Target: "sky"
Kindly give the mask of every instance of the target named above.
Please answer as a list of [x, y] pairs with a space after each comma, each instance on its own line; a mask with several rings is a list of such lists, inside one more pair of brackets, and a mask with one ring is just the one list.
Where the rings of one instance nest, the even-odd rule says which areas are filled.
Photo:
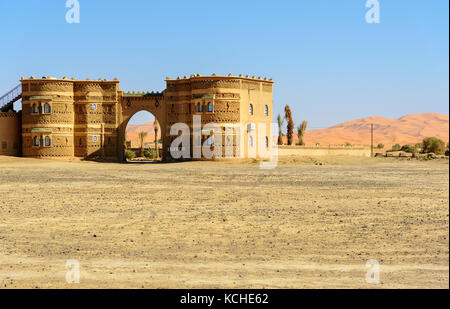
[[[328, 127], [345, 121], [371, 116], [395, 118], [414, 113], [438, 113], [449, 114], [449, 0], [380, 0], [380, 23], [366, 23], [366, 0], [270, 0], [185, 1], [115, 0], [80, 0], [80, 23], [66, 23], [66, 0], [47, 0], [10, 1], [0, 0], [0, 94], [4, 94], [18, 84], [21, 76], [40, 76], [120, 79], [120, 88], [126, 91], [160, 91], [165, 89], [164, 78], [196, 74], [209, 75], [214, 72], [218, 75], [239, 74], [274, 78], [274, 116], [282, 112], [286, 103], [291, 107], [296, 125], [307, 119], [310, 129]], [[132, 119], [132, 124], [146, 122], [142, 116]]]

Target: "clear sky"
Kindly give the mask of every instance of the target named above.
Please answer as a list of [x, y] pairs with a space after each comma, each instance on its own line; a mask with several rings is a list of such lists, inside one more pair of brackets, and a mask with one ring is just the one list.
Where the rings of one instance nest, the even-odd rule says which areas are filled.
[[87, 78], [119, 78], [124, 91], [164, 90], [166, 76], [174, 77], [199, 73], [225, 75], [229, 73], [273, 77], [275, 81], [274, 94], [274, 114], [281, 112], [287, 103], [292, 107], [295, 124], [308, 119], [311, 128], [327, 127], [345, 121], [374, 115], [395, 118], [408, 114], [431, 112], [449, 114], [449, 0], [380, 0], [380, 24], [366, 23], [366, 0], [270, 0], [185, 1], [115, 0], [80, 0], [80, 24], [66, 24], [66, 0], [47, 0], [12, 1], [0, 0], [0, 94], [17, 85], [21, 76], [43, 76]]

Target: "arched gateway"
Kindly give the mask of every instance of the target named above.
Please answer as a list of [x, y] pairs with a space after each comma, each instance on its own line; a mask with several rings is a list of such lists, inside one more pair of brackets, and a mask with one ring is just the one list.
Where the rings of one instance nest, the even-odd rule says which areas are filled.
[[[273, 81], [266, 78], [223, 76], [213, 76], [194, 76], [174, 79], [166, 78], [167, 87], [163, 92], [127, 93], [119, 89], [119, 80], [87, 80], [44, 78], [22, 78], [22, 145], [23, 157], [78, 157], [88, 159], [99, 159], [117, 161], [122, 161], [124, 148], [126, 126], [129, 120], [135, 113], [144, 110], [153, 114], [160, 124], [163, 147], [162, 156], [164, 161], [173, 160], [170, 150], [171, 142], [177, 137], [170, 134], [170, 129], [173, 124], [182, 122], [187, 125], [190, 131], [189, 153], [193, 154], [196, 140], [203, 144], [208, 141], [208, 136], [201, 128], [208, 123], [216, 123], [224, 134], [226, 126], [238, 124], [246, 127], [242, 134], [245, 155], [252, 150], [247, 147], [257, 147], [256, 143], [248, 144], [249, 137], [254, 135], [255, 124], [266, 123], [267, 131], [261, 134], [271, 137], [270, 126], [273, 118], [272, 111], [273, 101], [272, 97]], [[228, 142], [233, 143], [233, 152], [237, 152], [235, 135], [231, 139], [223, 134], [223, 145]], [[201, 120], [200, 132], [195, 132], [194, 116]], [[252, 112], [248, 113], [251, 105]]]

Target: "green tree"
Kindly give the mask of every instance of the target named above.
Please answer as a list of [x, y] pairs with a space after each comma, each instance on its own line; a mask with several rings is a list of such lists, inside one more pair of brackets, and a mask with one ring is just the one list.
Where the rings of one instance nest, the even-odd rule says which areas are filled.
[[302, 124], [297, 127], [298, 145], [302, 145], [301, 146], [305, 145], [303, 138], [304, 138], [304, 134], [305, 134], [308, 123], [307, 121], [303, 121]]
[[401, 149], [401, 145], [400, 144], [396, 144], [392, 146], [392, 151], [400, 151]]
[[415, 147], [411, 145], [407, 144], [408, 145], [403, 145], [400, 150], [408, 153], [416, 153], [417, 151]]
[[282, 138], [283, 136], [282, 129], [283, 123], [284, 125], [285, 118], [282, 118], [280, 114], [279, 113], [277, 117], [278, 129], [278, 140], [277, 144], [279, 145], [283, 145], [283, 141]]
[[423, 147], [422, 152], [425, 153], [433, 153], [438, 154], [440, 155], [445, 153], [445, 142], [435, 137], [429, 137], [423, 139]]
[[287, 139], [288, 145], [292, 145], [293, 143], [293, 137], [294, 131], [293, 133], [294, 128], [294, 124], [293, 120], [292, 113], [289, 106], [287, 104], [285, 107], [285, 117], [287, 120]]
[[380, 142], [377, 146], [378, 149], [384, 149], [385, 145], [381, 143]]

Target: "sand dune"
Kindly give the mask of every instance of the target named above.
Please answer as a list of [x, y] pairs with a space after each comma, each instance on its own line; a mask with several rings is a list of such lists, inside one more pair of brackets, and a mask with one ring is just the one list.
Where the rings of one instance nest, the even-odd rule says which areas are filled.
[[[155, 138], [154, 129], [154, 122], [148, 122], [148, 123], [140, 125], [128, 125], [126, 129], [127, 133], [127, 141], [131, 141], [132, 147], [139, 147], [139, 132], [148, 132], [147, 136], [144, 141], [146, 143], [154, 142]], [[158, 138], [162, 137], [161, 136], [159, 128], [158, 133]]]
[[370, 127], [372, 122], [374, 125], [374, 144], [383, 143], [387, 148], [395, 144], [414, 144], [420, 142], [426, 137], [437, 137], [447, 142], [449, 138], [449, 116], [436, 113], [428, 113], [426, 114], [413, 114], [402, 117], [398, 119], [393, 119], [374, 116], [350, 121], [325, 129], [307, 131], [305, 135], [305, 142], [308, 144], [314, 144], [319, 143], [322, 145], [341, 145], [348, 142], [354, 145], [370, 145]]

